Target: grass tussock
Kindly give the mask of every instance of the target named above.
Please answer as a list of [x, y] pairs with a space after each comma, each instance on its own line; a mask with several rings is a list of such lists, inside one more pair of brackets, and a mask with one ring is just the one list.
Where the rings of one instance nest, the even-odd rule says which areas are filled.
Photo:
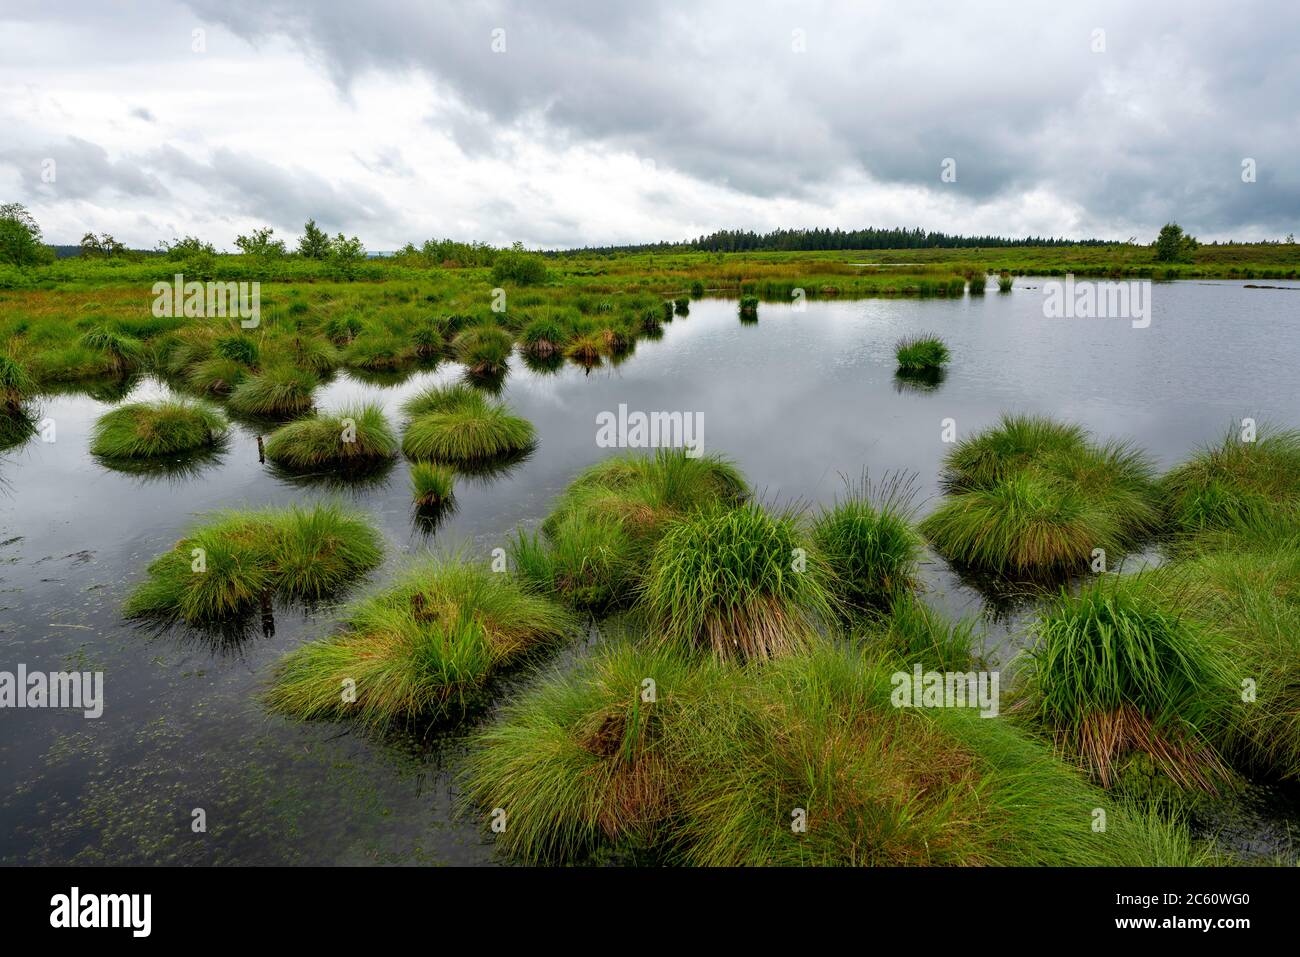
[[1078, 759], [1106, 787], [1113, 785], [1124, 760], [1134, 753], [1143, 754], [1180, 787], [1213, 790], [1229, 776], [1212, 742], [1218, 737], [1231, 696], [1231, 673], [1220, 651], [1208, 640], [1203, 627], [1154, 599], [1146, 575], [1100, 577], [1074, 594], [1065, 592], [1039, 616], [1024, 676], [1024, 703], [1032, 719], [1049, 729], [1062, 751]]
[[413, 499], [415, 506], [423, 508], [431, 508], [443, 506], [453, 498], [454, 474], [450, 468], [431, 462], [417, 462], [412, 464], [410, 472]]
[[451, 463], [481, 463], [523, 452], [532, 447], [536, 440], [534, 427], [527, 420], [512, 414], [503, 403], [490, 400], [474, 387], [462, 384], [429, 390], [407, 401], [402, 410], [410, 417], [402, 442], [403, 453], [412, 460]]
[[833, 587], [842, 604], [860, 610], [884, 608], [899, 592], [913, 588], [923, 542], [913, 525], [914, 509], [912, 503], [915, 490], [912, 480], [896, 476], [874, 486], [865, 474], [856, 484], [850, 484], [846, 494], [820, 513], [812, 527], [812, 538], [834, 573]]
[[942, 339], [933, 335], [919, 335], [902, 338], [895, 346], [895, 354], [899, 371], [906, 373], [916, 373], [931, 372], [947, 365], [950, 359], [949, 349]]
[[261, 373], [248, 376], [234, 388], [229, 397], [229, 408], [236, 413], [256, 417], [285, 417], [298, 415], [310, 410], [312, 403], [312, 394], [318, 383], [316, 376], [309, 371], [286, 365], [269, 368]]
[[340, 633], [306, 644], [287, 655], [277, 668], [268, 699], [271, 709], [303, 719], [354, 720], [374, 730], [453, 716], [476, 701], [489, 677], [504, 664], [570, 634], [575, 624], [566, 611], [547, 599], [526, 592], [511, 577], [456, 559], [443, 559], [416, 567], [392, 588], [355, 604], [345, 615]]
[[637, 598], [638, 608], [660, 640], [684, 648], [707, 649], [719, 658], [745, 660], [774, 658], [808, 648], [821, 625], [838, 611], [828, 583], [833, 576], [820, 552], [802, 530], [793, 512], [770, 513], [753, 501], [733, 508], [699, 513], [669, 522], [656, 545]]
[[226, 433], [228, 426], [224, 416], [217, 410], [196, 401], [166, 399], [152, 402], [135, 402], [115, 408], [99, 418], [92, 430], [90, 449], [92, 454], [109, 459], [147, 459], [210, 448], [217, 444]]
[[391, 459], [397, 454], [399, 443], [380, 406], [375, 403], [364, 403], [346, 407], [335, 413], [322, 413], [284, 425], [271, 434], [265, 444], [265, 455], [271, 461], [293, 471], [370, 466]]
[[1300, 431], [1264, 429], [1251, 441], [1243, 441], [1241, 432], [1230, 430], [1219, 443], [1201, 449], [1188, 461], [1168, 473], [1161, 482], [1162, 501], [1171, 529], [1182, 534], [1250, 528], [1265, 523], [1294, 524], [1300, 516]]
[[535, 586], [579, 607], [600, 611], [629, 605], [634, 601], [654, 547], [670, 521], [705, 510], [737, 504], [750, 494], [745, 479], [730, 461], [712, 454], [692, 459], [684, 450], [659, 450], [653, 455], [626, 454], [607, 459], [582, 472], [560, 497], [538, 533], [521, 533], [512, 550], [517, 567]]
[[1146, 455], [1125, 442], [1093, 443], [1086, 430], [1037, 416], [1004, 416], [999, 424], [957, 444], [945, 461], [943, 482], [951, 493], [919, 527], [948, 560], [1000, 574], [1032, 575], [1087, 571], [1103, 554], [1109, 560], [1152, 535], [1161, 525], [1153, 466]]
[[[891, 665], [827, 643], [759, 668], [740, 668], [641, 643], [614, 642], [572, 670], [544, 678], [505, 708], [498, 722], [475, 735], [462, 781], [468, 803], [484, 822], [506, 817], [496, 845], [514, 860], [532, 864], [640, 857], [663, 863], [714, 866], [1023, 865], [1187, 865], [1208, 861], [1179, 823], [1117, 803], [1053, 756], [1049, 748], [1003, 721], [982, 720], [973, 709], [900, 709], [890, 705]], [[1108, 812], [1105, 834], [1089, 826], [1098, 806]]]
[[1291, 781], [1300, 780], [1300, 537], [1295, 530], [1265, 525], [1245, 538], [1239, 531], [1229, 536], [1199, 538], [1180, 553], [1178, 562], [1152, 573], [1156, 597], [1194, 621], [1231, 667], [1232, 705], [1220, 744], [1236, 765], [1251, 773]]
[[453, 350], [458, 360], [463, 363], [471, 375], [483, 377], [499, 376], [506, 371], [509, 357], [513, 349], [513, 337], [505, 330], [490, 326], [475, 326], [461, 332], [452, 343]]
[[248, 611], [272, 598], [313, 601], [330, 596], [376, 566], [382, 558], [381, 536], [360, 516], [330, 504], [304, 509], [296, 508], [225, 513], [189, 532], [170, 550], [157, 557], [147, 568], [147, 578], [128, 597], [124, 610], [125, 616], [177, 619], [193, 624], [213, 623]]
[[15, 415], [22, 411], [25, 403], [35, 391], [36, 387], [35, 381], [23, 365], [9, 355], [0, 353], [0, 415]]

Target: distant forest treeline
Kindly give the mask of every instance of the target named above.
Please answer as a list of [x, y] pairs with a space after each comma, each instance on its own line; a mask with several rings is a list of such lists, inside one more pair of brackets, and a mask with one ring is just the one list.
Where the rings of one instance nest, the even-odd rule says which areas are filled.
[[856, 230], [830, 229], [778, 229], [764, 234], [748, 230], [722, 230], [679, 243], [656, 243], [582, 248], [571, 252], [649, 252], [658, 250], [689, 249], [712, 252], [855, 250], [882, 249], [1033, 247], [1038, 246], [1096, 246], [1112, 244], [1114, 240], [1089, 239], [1081, 240], [1047, 237], [964, 236], [920, 229], [870, 227]]

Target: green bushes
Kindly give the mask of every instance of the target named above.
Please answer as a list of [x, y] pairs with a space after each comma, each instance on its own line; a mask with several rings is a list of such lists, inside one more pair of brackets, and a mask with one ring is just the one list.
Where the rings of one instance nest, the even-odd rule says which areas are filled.
[[101, 416], [93, 428], [90, 447], [91, 454], [109, 459], [147, 459], [210, 448], [221, 440], [228, 428], [225, 418], [216, 410], [194, 401], [165, 399], [153, 402], [138, 402], [120, 406]]
[[940, 338], [932, 335], [921, 335], [902, 338], [895, 346], [895, 353], [899, 371], [905, 373], [924, 373], [939, 370], [949, 362], [950, 356], [948, 348]]
[[240, 414], [258, 417], [286, 417], [300, 414], [309, 410], [312, 404], [312, 394], [319, 380], [309, 371], [286, 365], [269, 368], [262, 373], [249, 376], [233, 389], [229, 398], [229, 409]]
[[504, 404], [491, 401], [471, 387], [463, 385], [430, 390], [404, 404], [404, 412], [411, 417], [402, 440], [402, 450], [412, 460], [430, 460], [454, 464], [485, 463], [528, 450], [535, 443], [535, 430], [527, 420], [512, 414]]
[[1228, 776], [1211, 742], [1218, 737], [1233, 693], [1231, 673], [1221, 653], [1212, 647], [1201, 627], [1184, 616], [1169, 611], [1153, 598], [1145, 575], [1100, 577], [1074, 595], [1065, 592], [1040, 615], [1024, 679], [1025, 700], [1031, 717], [1053, 733], [1060, 748], [1079, 758], [1106, 787], [1114, 783], [1119, 763], [1132, 752], [1142, 752], [1162, 772], [1181, 785], [1212, 790]]
[[952, 493], [919, 527], [944, 556], [959, 563], [1002, 574], [1044, 574], [1086, 570], [1102, 554], [1120, 554], [1157, 530], [1159, 521], [1153, 468], [1145, 455], [1124, 442], [1095, 445], [1081, 428], [1034, 416], [1003, 416], [1000, 424], [956, 445], [945, 460], [943, 482]]
[[441, 560], [416, 567], [395, 586], [354, 606], [345, 616], [341, 633], [308, 643], [288, 654], [278, 667], [267, 700], [272, 709], [304, 719], [354, 720], [373, 730], [454, 716], [474, 702], [494, 670], [572, 632], [575, 624], [566, 612], [546, 599], [525, 592], [510, 577], [458, 560]]
[[147, 568], [147, 579], [132, 592], [123, 608], [127, 617], [176, 618], [191, 624], [211, 623], [243, 613], [274, 596], [286, 600], [315, 600], [329, 596], [377, 565], [382, 557], [381, 537], [359, 516], [332, 505], [321, 505], [308, 509], [268, 510], [224, 513], [189, 532], [173, 549], [160, 555]]
[[539, 254], [525, 252], [521, 247], [517, 246], [512, 249], [499, 251], [495, 256], [491, 274], [493, 283], [500, 286], [509, 283], [520, 285], [531, 285], [543, 283], [547, 278], [547, 271], [545, 261]]
[[399, 444], [378, 403], [366, 403], [346, 407], [333, 414], [319, 414], [290, 423], [277, 429], [266, 441], [265, 454], [269, 460], [290, 470], [305, 471], [326, 468], [368, 467], [389, 460], [397, 454]]

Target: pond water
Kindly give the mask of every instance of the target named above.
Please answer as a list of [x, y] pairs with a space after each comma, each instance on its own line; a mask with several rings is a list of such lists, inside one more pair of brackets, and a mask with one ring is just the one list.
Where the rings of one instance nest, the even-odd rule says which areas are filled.
[[[504, 474], [458, 481], [456, 510], [430, 535], [413, 523], [404, 461], [378, 480], [345, 488], [287, 480], [257, 460], [256, 427], [236, 425], [226, 450], [189, 476], [150, 477], [107, 470], [86, 452], [91, 425], [111, 405], [78, 393], [44, 398], [40, 414], [56, 423], [55, 442], [35, 439], [0, 456], [0, 670], [103, 670], [104, 715], [91, 721], [70, 710], [6, 710], [0, 749], [0, 863], [499, 863], [474, 821], [456, 815], [453, 782], [471, 721], [433, 742], [377, 742], [340, 724], [300, 724], [265, 713], [257, 696], [282, 653], [331, 628], [332, 609], [276, 608], [272, 628], [222, 640], [189, 631], [153, 632], [120, 619], [120, 603], [154, 556], [170, 547], [197, 516], [212, 509], [342, 498], [369, 513], [388, 541], [388, 560], [355, 594], [383, 587], [415, 552], [458, 549], [481, 558], [545, 516], [552, 498], [584, 467], [616, 451], [597, 447], [596, 414], [617, 409], [688, 411], [702, 417], [704, 447], [734, 458], [767, 502], [828, 503], [860, 473], [914, 472], [920, 513], [937, 501], [944, 419], [953, 419], [959, 438], [993, 423], [1002, 411], [1040, 412], [1080, 422], [1102, 437], [1131, 437], [1167, 468], [1244, 418], [1300, 426], [1300, 389], [1295, 388], [1300, 297], [1232, 282], [1156, 283], [1149, 328], [1137, 329], [1126, 319], [1044, 319], [1041, 281], [1025, 277], [1011, 294], [955, 299], [885, 299], [761, 305], [758, 323], [739, 323], [734, 301], [701, 300], [617, 365], [536, 374], [514, 359], [500, 395], [539, 430], [537, 451]], [[926, 565], [927, 599], [951, 613], [987, 616], [990, 658], [1005, 661], [1019, 642], [1024, 607], [987, 596], [932, 555]], [[1233, 847], [1269, 853], [1283, 846], [1300, 810], [1293, 795], [1257, 787], [1222, 829]], [[900, 336], [924, 331], [942, 335], [954, 355], [947, 377], [928, 389], [895, 380], [892, 347]], [[320, 409], [363, 398], [383, 402], [393, 420], [404, 397], [461, 372], [450, 364], [391, 385], [368, 384], [341, 373], [316, 394]], [[166, 392], [165, 385], [144, 378], [129, 393], [134, 398]], [[526, 677], [516, 674], [495, 685], [500, 699]], [[206, 814], [206, 833], [191, 830], [194, 810]]]

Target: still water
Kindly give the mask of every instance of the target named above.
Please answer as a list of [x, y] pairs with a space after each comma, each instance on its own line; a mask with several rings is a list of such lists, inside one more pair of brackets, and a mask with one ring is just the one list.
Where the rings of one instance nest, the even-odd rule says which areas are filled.
[[[485, 560], [521, 526], [533, 527], [576, 472], [611, 453], [596, 444], [596, 416], [616, 409], [683, 411], [702, 417], [704, 447], [735, 459], [766, 502], [828, 503], [861, 473], [913, 472], [921, 515], [936, 503], [944, 419], [953, 419], [959, 438], [993, 423], [1002, 411], [1039, 412], [1079, 422], [1103, 437], [1130, 437], [1167, 468], [1244, 417], [1300, 427], [1300, 389], [1295, 385], [1300, 295], [1228, 282], [1156, 284], [1148, 329], [1121, 319], [1046, 319], [1040, 281], [1026, 277], [1009, 296], [809, 302], [804, 310], [764, 303], [758, 323], [740, 324], [734, 301], [702, 300], [617, 365], [536, 374], [515, 360], [500, 395], [538, 428], [538, 449], [508, 473], [458, 481], [456, 510], [430, 535], [412, 521], [406, 463], [399, 462], [379, 480], [344, 488], [287, 479], [257, 460], [256, 428], [235, 424], [226, 451], [191, 475], [143, 476], [107, 470], [86, 453], [90, 428], [111, 405], [79, 393], [44, 398], [40, 415], [55, 422], [55, 441], [33, 440], [0, 456], [0, 670], [103, 670], [106, 706], [98, 720], [56, 710], [6, 710], [0, 717], [0, 863], [499, 863], [475, 822], [458, 813], [453, 782], [472, 720], [432, 742], [377, 742], [338, 724], [299, 724], [264, 712], [257, 697], [282, 653], [331, 629], [332, 609], [276, 608], [273, 627], [232, 642], [189, 631], [152, 632], [120, 619], [120, 604], [151, 558], [170, 547], [198, 515], [216, 509], [341, 498], [368, 513], [387, 539], [388, 561], [352, 594], [380, 588], [416, 553], [457, 549]], [[985, 617], [990, 658], [1005, 662], [1021, 641], [1025, 606], [987, 596], [932, 555], [924, 568], [929, 601], [952, 614]], [[1258, 787], [1211, 828], [1239, 851], [1289, 854], [1287, 832], [1300, 824], [1295, 797]], [[433, 383], [457, 378], [461, 369], [450, 364], [394, 383], [374, 385], [341, 373], [316, 393], [319, 409], [363, 399], [382, 402], [396, 425], [401, 400]], [[954, 355], [947, 377], [927, 389], [895, 380], [893, 346], [898, 337], [919, 332], [941, 334]], [[167, 387], [147, 378], [133, 386], [130, 399], [164, 394]], [[498, 701], [516, 692], [528, 675], [516, 673], [495, 685]], [[191, 829], [197, 808], [206, 816], [206, 833]]]

